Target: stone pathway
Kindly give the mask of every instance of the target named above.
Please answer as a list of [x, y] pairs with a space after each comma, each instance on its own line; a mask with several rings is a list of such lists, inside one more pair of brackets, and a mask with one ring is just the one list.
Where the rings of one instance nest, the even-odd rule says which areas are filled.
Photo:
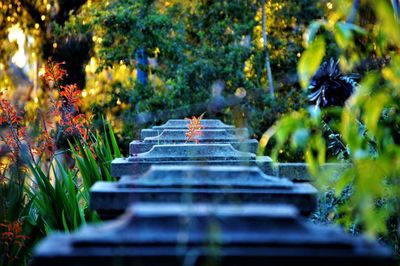
[[[317, 192], [315, 188], [298, 175], [305, 169], [303, 164], [292, 165], [296, 178], [291, 178], [291, 165], [285, 164], [274, 168], [269, 157], [257, 157], [254, 153], [257, 149], [257, 140], [249, 139], [247, 129], [237, 129], [218, 120], [205, 119], [201, 121], [205, 128], [199, 144], [186, 143], [185, 132], [188, 121], [177, 119], [141, 132], [142, 139], [130, 142], [130, 157], [115, 159], [112, 164], [112, 174], [120, 178], [118, 182], [98, 182], [91, 188], [91, 208], [97, 211], [102, 218], [110, 221], [95, 225], [89, 225], [72, 234], [52, 234], [42, 242], [35, 251], [34, 265], [228, 265], [392, 265], [390, 249], [360, 237], [351, 237], [337, 227], [313, 225], [306, 217], [315, 209]], [[278, 177], [273, 173], [285, 173]]]

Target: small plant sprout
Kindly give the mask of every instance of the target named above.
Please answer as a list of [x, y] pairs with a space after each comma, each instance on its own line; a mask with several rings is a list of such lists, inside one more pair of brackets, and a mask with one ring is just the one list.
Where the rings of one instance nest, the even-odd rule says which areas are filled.
[[185, 143], [190, 142], [188, 141], [193, 141], [197, 144], [199, 144], [199, 139], [197, 139], [201, 136], [203, 136], [203, 132], [200, 131], [205, 127], [202, 124], [201, 126], [201, 121], [205, 113], [203, 113], [198, 117], [192, 116], [192, 118], [186, 118], [184, 119], [189, 121], [188, 128], [188, 130], [185, 134], [187, 140]]

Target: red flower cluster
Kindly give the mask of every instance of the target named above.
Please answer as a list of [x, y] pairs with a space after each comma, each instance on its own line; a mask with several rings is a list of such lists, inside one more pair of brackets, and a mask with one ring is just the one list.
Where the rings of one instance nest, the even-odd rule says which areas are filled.
[[63, 80], [64, 76], [67, 76], [67, 71], [61, 67], [66, 64], [63, 62], [57, 63], [50, 60], [49, 60], [47, 65], [44, 66], [44, 72], [43, 77], [48, 84], [50, 84], [54, 82], [58, 82], [62, 80]]
[[[9, 101], [3, 98], [0, 101], [0, 125], [7, 125], [8, 129], [5, 136], [1, 135], [1, 139], [7, 147], [10, 153], [10, 159], [15, 160], [19, 154], [21, 147], [21, 141], [25, 138], [26, 134], [26, 127], [22, 125], [22, 116], [17, 115], [15, 108], [11, 105]], [[1, 96], [4, 97], [4, 95]]]
[[54, 139], [49, 135], [48, 131], [44, 129], [41, 133], [39, 137], [36, 141], [35, 150], [35, 154], [39, 155], [46, 154], [50, 156], [51, 156], [54, 154], [55, 150], [55, 146]]
[[[4, 145], [1, 146], [0, 152], [9, 156], [12, 163], [22, 156], [22, 151], [27, 149], [33, 162], [38, 157], [44, 156], [48, 158], [52, 157], [56, 149], [56, 144], [61, 133], [82, 137], [86, 140], [88, 135], [88, 120], [85, 115], [78, 113], [79, 109], [81, 91], [78, 88], [76, 84], [62, 86], [61, 83], [68, 72], [61, 67], [66, 62], [57, 63], [50, 61], [44, 68], [45, 72], [42, 76], [49, 89], [58, 90], [57, 98], [51, 100], [51, 105], [49, 112], [43, 113], [39, 109], [39, 117], [43, 122], [41, 133], [36, 139], [31, 139], [26, 133], [26, 129], [22, 116], [18, 115], [16, 110], [10, 102], [4, 98], [4, 92], [0, 96], [0, 125], [7, 125], [7, 130], [0, 137]], [[47, 130], [54, 123], [59, 125], [58, 132], [50, 132]]]
[[16, 245], [20, 247], [24, 246], [24, 241], [30, 238], [27, 236], [22, 234], [22, 222], [20, 221], [13, 221], [15, 222], [10, 222], [0, 223], [0, 227], [4, 228], [4, 229], [0, 231], [5, 231], [1, 233], [1, 242], [5, 245], [9, 246]]
[[87, 139], [87, 128], [88, 122], [86, 117], [82, 114], [78, 114], [81, 93], [76, 84], [62, 86], [61, 83], [68, 72], [61, 66], [66, 62], [57, 63], [50, 61], [44, 68], [45, 72], [42, 76], [49, 88], [58, 90], [58, 98], [51, 101], [53, 105], [50, 109], [50, 113], [43, 114], [39, 113], [43, 121], [43, 128], [40, 135], [34, 142], [26, 137], [26, 128], [23, 124], [23, 117], [19, 115], [13, 106], [2, 95], [0, 101], [0, 125], [7, 125], [8, 129], [5, 135], [0, 136], [6, 147], [10, 158], [14, 160], [18, 157], [23, 146], [27, 146], [32, 160], [35, 160], [34, 155], [40, 156], [44, 155], [50, 157], [54, 154], [57, 140], [53, 138], [47, 129], [47, 124], [52, 124], [45, 120], [49, 117], [55, 118], [55, 122], [60, 126], [58, 129], [69, 135], [77, 135]]
[[22, 120], [22, 116], [18, 116], [14, 107], [5, 99], [1, 99], [0, 102], [1, 109], [0, 120], [0, 125], [4, 123], [15, 126], [18, 126], [19, 124]]
[[64, 106], [69, 107], [69, 109], [72, 109], [72, 107], [77, 111], [79, 110], [79, 106], [80, 100], [81, 90], [78, 89], [77, 84], [73, 84], [71, 85], [61, 86], [61, 91], [60, 93], [63, 98], [63, 102]]
[[88, 136], [88, 120], [87, 120], [85, 115], [83, 114], [79, 114], [75, 115], [71, 114], [67, 114], [66, 117], [65, 121], [59, 124], [65, 126], [65, 133], [68, 135], [79, 135], [83, 137], [86, 140]]
[[59, 84], [68, 73], [61, 67], [66, 62], [57, 63], [50, 61], [45, 68], [45, 72], [43, 76], [49, 87], [55, 87], [59, 93], [59, 99], [53, 102], [53, 110], [56, 121], [62, 128], [67, 135], [79, 135], [86, 139], [87, 137], [87, 129], [88, 121], [84, 114], [78, 114], [80, 101], [81, 90], [78, 89], [77, 84], [70, 84], [63, 86]]
[[200, 131], [205, 127], [202, 124], [201, 126], [201, 121], [204, 115], [204, 112], [202, 115], [197, 118], [194, 116], [193, 115], [191, 119], [187, 118], [185, 118], [185, 120], [189, 120], [190, 122], [188, 125], [188, 130], [185, 134], [187, 140], [185, 143], [189, 141], [193, 141], [197, 144], [199, 144], [199, 142], [198, 138], [201, 136], [203, 136], [203, 132]]

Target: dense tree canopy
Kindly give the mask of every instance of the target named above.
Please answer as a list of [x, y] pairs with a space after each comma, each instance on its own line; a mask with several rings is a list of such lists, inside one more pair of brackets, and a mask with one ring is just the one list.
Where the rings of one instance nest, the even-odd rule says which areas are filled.
[[[113, 158], [122, 156], [118, 147], [126, 148], [140, 128], [172, 118], [182, 118], [205, 113], [205, 118], [219, 118], [228, 123], [248, 127], [252, 136], [259, 139], [266, 152], [278, 161], [307, 161], [311, 173], [322, 192], [321, 203], [313, 218], [317, 222], [340, 222], [355, 234], [365, 232], [392, 244], [400, 258], [399, 233], [400, 89], [400, 0], [67, 0], [0, 0], [0, 153], [0, 183], [1, 187], [0, 232], [16, 227], [18, 233], [26, 233], [30, 238], [25, 247], [15, 245], [11, 251], [6, 244], [0, 242], [0, 253], [19, 255], [11, 257], [16, 265], [28, 264], [30, 250], [35, 241], [51, 230], [73, 230], [86, 221], [97, 221], [96, 215], [88, 209], [89, 189], [95, 180], [111, 180], [110, 163]], [[324, 163], [332, 161], [346, 162], [350, 167], [338, 174], [324, 171]], [[70, 165], [52, 161], [58, 151], [74, 158], [76, 164], [71, 171]], [[34, 164], [29, 171], [21, 170], [25, 144]], [[272, 96], [269, 91], [268, 60], [272, 71], [275, 90]], [[25, 180], [29, 173], [39, 185], [38, 190]], [[92, 126], [102, 129], [103, 135], [91, 130]], [[9, 154], [8, 165], [4, 168], [3, 159]], [[102, 127], [105, 117], [112, 125]], [[115, 139], [112, 128], [118, 133]], [[54, 184], [49, 180], [56, 176]]]
[[[272, 101], [266, 92], [268, 85], [266, 77], [264, 49], [262, 35], [260, 1], [248, 1], [100, 1], [93, 3], [88, 2], [77, 16], [72, 17], [60, 33], [61, 38], [79, 35], [92, 36], [94, 47], [88, 75], [87, 93], [93, 96], [107, 94], [108, 100], [94, 108], [94, 112], [100, 111], [115, 115], [123, 114], [125, 124], [129, 127], [164, 119], [175, 115], [186, 116], [207, 111], [208, 115], [227, 119], [239, 125], [250, 125], [258, 135], [288, 108], [295, 108], [303, 100], [297, 88], [295, 65], [302, 50], [302, 33], [310, 19], [322, 16], [326, 7], [318, 1], [266, 1], [267, 26], [272, 67], [276, 81], [278, 100]], [[149, 83], [145, 86], [134, 81], [139, 71], [146, 71], [149, 76]], [[150, 60], [148, 66], [138, 64], [137, 52], [143, 49]], [[297, 95], [283, 106], [277, 102], [286, 100], [286, 94]], [[93, 104], [103, 100], [90, 97]]]

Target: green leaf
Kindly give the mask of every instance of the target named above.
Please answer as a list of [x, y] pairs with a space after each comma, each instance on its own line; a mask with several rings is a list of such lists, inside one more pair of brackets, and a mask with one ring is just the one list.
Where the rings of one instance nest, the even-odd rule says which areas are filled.
[[381, 116], [382, 111], [386, 104], [389, 100], [389, 96], [387, 94], [381, 93], [377, 95], [375, 95], [367, 100], [364, 110], [365, 110], [365, 114], [363, 115], [363, 119], [367, 128], [368, 131], [373, 135], [375, 135], [377, 131], [378, 127], [378, 123]]
[[397, 20], [396, 22], [394, 11], [387, 1], [376, 1], [375, 7], [376, 14], [381, 24], [381, 29], [386, 35], [386, 41], [395, 45], [397, 45], [400, 41], [400, 24]]
[[338, 197], [339, 197], [342, 192], [346, 187], [348, 185], [353, 181], [354, 177], [354, 173], [353, 169], [347, 169], [344, 173], [343, 172], [335, 185], [335, 196]]
[[298, 66], [298, 74], [300, 81], [300, 83], [303, 89], [307, 88], [310, 80], [319, 67], [322, 61], [325, 54], [325, 47], [326, 45], [323, 36], [318, 36], [311, 44], [303, 53], [300, 59]]
[[[122, 155], [119, 149], [114, 133], [112, 127], [110, 123], [106, 123], [108, 124], [109, 134], [111, 141], [111, 146], [114, 152], [114, 158], [118, 158], [123, 156]], [[106, 131], [104, 134], [106, 135]]]
[[319, 21], [313, 21], [310, 25], [307, 30], [306, 37], [306, 47], [308, 47], [314, 40], [316, 36], [318, 31], [325, 23], [323, 21], [317, 20]]
[[341, 48], [344, 49], [349, 46], [352, 42], [353, 36], [353, 32], [355, 32], [364, 35], [366, 34], [366, 31], [362, 28], [356, 25], [349, 23], [338, 22], [337, 24], [336, 22], [334, 29], [334, 33], [336, 41]]
[[64, 227], [64, 231], [69, 232], [68, 226], [66, 221], [65, 216], [64, 210], [62, 210], [62, 222]]
[[317, 125], [321, 122], [321, 109], [317, 106], [311, 106], [308, 108], [308, 112], [313, 123]]
[[293, 148], [297, 148], [299, 147], [304, 148], [306, 145], [308, 141], [310, 133], [310, 130], [305, 128], [299, 128], [301, 129], [297, 129], [292, 136], [291, 143], [291, 144]]

